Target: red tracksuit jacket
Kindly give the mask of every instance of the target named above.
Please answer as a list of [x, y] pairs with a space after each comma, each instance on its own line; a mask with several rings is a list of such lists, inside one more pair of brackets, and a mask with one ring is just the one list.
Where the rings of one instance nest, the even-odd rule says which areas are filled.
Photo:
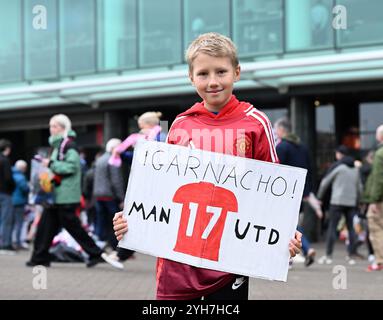
[[[185, 112], [177, 116], [169, 131], [167, 142], [171, 144], [176, 144], [211, 151], [271, 162], [278, 162], [275, 146], [274, 136], [270, 122], [265, 114], [259, 111], [250, 104], [245, 102], [239, 102], [233, 94], [230, 100], [217, 115], [209, 111], [204, 107], [204, 103], [197, 103]], [[216, 291], [234, 280], [234, 274], [200, 268], [158, 257], [157, 266], [157, 299], [195, 299]]]

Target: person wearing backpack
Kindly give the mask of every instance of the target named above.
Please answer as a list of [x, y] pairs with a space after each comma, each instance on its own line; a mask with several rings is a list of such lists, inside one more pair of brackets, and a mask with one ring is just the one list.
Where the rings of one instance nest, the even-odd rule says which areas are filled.
[[54, 199], [53, 204], [45, 208], [39, 223], [34, 243], [34, 247], [31, 258], [25, 265], [30, 266], [40, 265], [49, 266], [52, 259], [49, 251], [53, 238], [59, 232], [62, 227], [65, 228], [89, 256], [87, 267], [91, 267], [100, 262], [105, 262], [103, 257], [107, 255], [99, 248], [91, 237], [86, 232], [82, 227], [80, 221], [75, 212], [80, 203], [81, 191], [81, 176], [80, 157], [75, 142], [76, 133], [71, 129], [71, 121], [65, 114], [57, 114], [52, 117], [49, 124], [50, 130], [49, 144], [52, 148], [50, 159], [43, 159], [42, 163], [50, 169], [54, 175], [52, 179], [54, 186], [53, 191]]

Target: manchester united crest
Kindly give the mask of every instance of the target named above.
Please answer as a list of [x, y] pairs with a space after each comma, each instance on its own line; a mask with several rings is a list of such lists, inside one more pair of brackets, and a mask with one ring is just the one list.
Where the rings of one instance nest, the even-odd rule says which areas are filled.
[[251, 152], [251, 139], [246, 134], [245, 136], [241, 136], [236, 139], [234, 145], [237, 157], [238, 156], [245, 156]]

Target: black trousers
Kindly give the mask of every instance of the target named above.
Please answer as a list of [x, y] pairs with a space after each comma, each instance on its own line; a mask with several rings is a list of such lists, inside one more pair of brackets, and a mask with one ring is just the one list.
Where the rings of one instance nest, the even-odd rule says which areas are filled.
[[135, 251], [119, 247], [117, 249], [117, 255], [120, 261], [125, 261], [131, 257], [135, 252]]
[[35, 263], [44, 263], [52, 261], [49, 251], [53, 238], [57, 235], [61, 228], [65, 228], [69, 233], [80, 245], [83, 249], [91, 258], [101, 256], [102, 251], [95, 243], [93, 240], [82, 227], [79, 219], [74, 212], [79, 204], [70, 204], [66, 205], [55, 205], [44, 209], [37, 229], [31, 261]]
[[98, 217], [103, 217], [103, 221], [97, 223], [103, 223], [102, 229], [104, 232], [106, 239], [113, 250], [117, 249], [118, 242], [113, 229], [113, 218], [116, 212], [120, 211], [118, 205], [117, 201], [113, 200], [107, 201], [102, 200], [98, 200], [96, 204], [96, 209], [98, 212]]
[[347, 206], [335, 205], [330, 205], [329, 216], [329, 222], [326, 243], [326, 256], [332, 256], [334, 245], [337, 238], [337, 227], [340, 220], [343, 214], [345, 216], [346, 224], [347, 229], [349, 234], [349, 243], [347, 249], [349, 255], [355, 254], [356, 250], [356, 237], [354, 228], [353, 223], [353, 218], [356, 212], [356, 208]]

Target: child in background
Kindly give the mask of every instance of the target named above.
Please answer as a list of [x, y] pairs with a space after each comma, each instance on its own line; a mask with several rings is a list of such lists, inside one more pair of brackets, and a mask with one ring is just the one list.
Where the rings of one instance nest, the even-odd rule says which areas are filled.
[[159, 124], [162, 113], [160, 112], [147, 112], [138, 117], [138, 125], [140, 129], [139, 133], [134, 133], [130, 135], [120, 144], [114, 148], [112, 155], [109, 160], [109, 164], [120, 168], [122, 162], [121, 159], [121, 154], [130, 147], [134, 147], [138, 140], [142, 139], [151, 140], [163, 141], [161, 133], [161, 128]]

